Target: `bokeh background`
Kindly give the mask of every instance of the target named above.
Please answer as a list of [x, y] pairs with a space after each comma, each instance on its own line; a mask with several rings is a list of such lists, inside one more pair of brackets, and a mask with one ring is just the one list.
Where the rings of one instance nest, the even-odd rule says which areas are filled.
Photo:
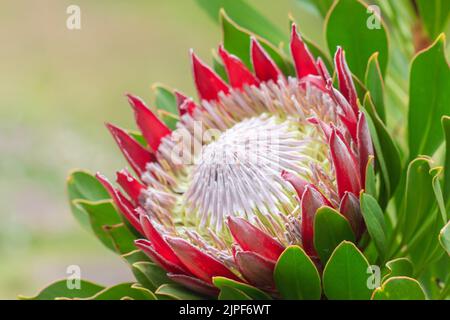
[[[18, 294], [32, 295], [49, 282], [66, 276], [66, 268], [70, 265], [80, 265], [83, 278], [107, 285], [133, 279], [131, 274], [123, 262], [78, 225], [70, 213], [65, 192], [65, 179], [71, 168], [85, 168], [93, 172], [100, 170], [111, 178], [118, 168], [126, 165], [104, 126], [105, 120], [133, 129], [133, 117], [124, 95], [125, 92], [133, 92], [148, 101], [152, 99], [151, 84], [160, 82], [194, 95], [188, 52], [191, 47], [207, 62], [211, 62], [211, 48], [216, 48], [221, 39], [219, 25], [199, 8], [195, 0], [136, 0], [132, 1], [108, 0], [1, 0], [0, 5], [0, 279], [0, 299], [15, 299]], [[303, 33], [315, 39], [322, 38], [321, 22], [319, 17], [301, 7], [293, 0], [248, 0], [263, 14], [288, 33], [288, 12], [296, 18]], [[73, 4], [81, 7], [81, 30], [66, 29], [67, 7]]]

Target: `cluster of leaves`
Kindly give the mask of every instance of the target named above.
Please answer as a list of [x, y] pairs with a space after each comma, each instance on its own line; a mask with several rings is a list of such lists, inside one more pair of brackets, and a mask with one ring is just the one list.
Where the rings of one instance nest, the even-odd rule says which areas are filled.
[[[324, 21], [325, 36], [328, 50], [324, 50], [309, 40], [305, 39], [315, 57], [320, 56], [331, 71], [331, 56], [338, 45], [343, 47], [358, 90], [360, 105], [368, 120], [376, 153], [376, 167], [368, 165], [365, 191], [360, 194], [360, 204], [367, 231], [358, 244], [347, 219], [331, 208], [320, 208], [316, 214], [314, 243], [324, 269], [319, 271], [313, 262], [299, 246], [288, 247], [278, 260], [274, 273], [275, 283], [281, 298], [292, 299], [434, 299], [450, 297], [450, 226], [449, 222], [450, 192], [450, 69], [445, 56], [445, 38], [443, 33], [450, 11], [450, 1], [430, 0], [371, 1], [381, 8], [383, 19], [371, 12], [365, 4], [358, 0], [297, 0], [299, 4], [314, 8]], [[204, 298], [170, 281], [163, 271], [134, 246], [134, 241], [138, 236], [117, 211], [104, 188], [88, 172], [76, 171], [71, 174], [68, 181], [68, 190], [73, 213], [82, 225], [91, 230], [106, 247], [118, 253], [131, 268], [137, 283], [126, 283], [107, 288], [84, 281], [79, 289], [68, 290], [64, 280], [54, 283], [39, 293], [34, 299], [67, 298], [90, 299], [199, 299]], [[224, 47], [229, 52], [237, 56], [251, 69], [249, 53], [250, 37], [255, 35], [286, 76], [294, 74], [292, 62], [287, 59], [288, 34], [280, 30], [243, 0], [196, 0], [215, 21], [219, 15]], [[271, 299], [269, 295], [254, 287], [218, 276], [213, 282], [220, 290], [219, 299]], [[171, 89], [157, 84], [155, 91], [157, 112], [170, 128], [174, 127], [178, 119], [175, 95]], [[372, 264], [380, 266], [380, 284], [372, 288], [369, 282]], [[217, 54], [213, 53], [213, 68], [226, 80], [226, 75]], [[369, 28], [366, 23], [371, 15], [378, 27]], [[132, 133], [139, 141], [143, 141], [139, 135]]]

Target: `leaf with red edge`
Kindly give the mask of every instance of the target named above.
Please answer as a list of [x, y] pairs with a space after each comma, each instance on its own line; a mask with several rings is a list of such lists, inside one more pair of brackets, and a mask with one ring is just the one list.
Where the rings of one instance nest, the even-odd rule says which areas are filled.
[[235, 240], [244, 251], [251, 251], [257, 253], [266, 258], [273, 260], [277, 260], [280, 254], [284, 251], [284, 246], [264, 232], [252, 225], [242, 218], [229, 216], [228, 221], [228, 226], [232, 235]]

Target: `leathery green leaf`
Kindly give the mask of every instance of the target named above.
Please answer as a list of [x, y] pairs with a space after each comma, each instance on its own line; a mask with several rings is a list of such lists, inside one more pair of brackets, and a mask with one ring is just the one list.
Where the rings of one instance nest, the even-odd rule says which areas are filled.
[[342, 241], [347, 240], [353, 242], [355, 241], [355, 236], [348, 220], [341, 214], [335, 210], [329, 207], [320, 207], [316, 213], [314, 223], [314, 246], [322, 261], [325, 264], [334, 250]]
[[225, 287], [230, 287], [236, 289], [240, 291], [249, 297], [254, 300], [270, 300], [272, 299], [269, 295], [257, 288], [250, 285], [223, 277], [213, 277], [213, 283], [217, 288], [222, 289]]
[[360, 79], [364, 79], [367, 67], [368, 60], [375, 52], [379, 52], [379, 60], [381, 75], [385, 75], [389, 54], [387, 33], [384, 24], [376, 14], [368, 15], [367, 10], [367, 6], [362, 2], [358, 0], [336, 0], [328, 14], [325, 23], [326, 35], [329, 51], [333, 55], [338, 45], [346, 51], [346, 57], [351, 71]]
[[431, 46], [417, 55], [413, 61], [410, 74], [410, 96], [408, 120], [408, 134], [410, 157], [411, 159], [419, 155], [432, 155], [443, 141], [444, 137], [441, 130], [440, 124], [440, 120], [442, 116], [450, 114], [450, 79], [450, 69], [445, 54], [445, 36], [442, 34]]
[[80, 170], [74, 170], [69, 175], [66, 182], [67, 191], [72, 212], [77, 221], [85, 228], [90, 228], [90, 222], [88, 214], [80, 208], [74, 205], [73, 201], [78, 199], [90, 201], [97, 201], [111, 198], [108, 193], [98, 180], [90, 173], [88, 171]]
[[382, 210], [377, 202], [375, 198], [368, 194], [362, 193], [360, 197], [361, 209], [362, 214], [369, 234], [374, 242], [378, 252], [379, 257], [383, 260], [386, 254], [386, 228], [384, 215]]
[[417, 280], [407, 277], [394, 277], [388, 279], [381, 287], [376, 289], [373, 294], [372, 300], [426, 300], [425, 293]]
[[323, 286], [324, 292], [328, 299], [333, 300], [366, 300], [370, 299], [372, 292], [368, 285], [368, 279], [371, 274], [368, 261], [354, 244], [344, 240], [335, 250], [325, 266], [323, 273]]
[[303, 249], [297, 246], [290, 246], [280, 256], [276, 264], [274, 272], [274, 278], [276, 286], [283, 298], [293, 300], [319, 300], [321, 296], [321, 283], [319, 274], [313, 262], [304, 251]]

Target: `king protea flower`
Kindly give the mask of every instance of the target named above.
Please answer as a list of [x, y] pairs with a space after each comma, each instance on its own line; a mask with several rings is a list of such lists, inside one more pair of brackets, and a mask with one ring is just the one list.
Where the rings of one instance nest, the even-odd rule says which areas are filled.
[[271, 293], [275, 293], [272, 273], [277, 259], [287, 246], [293, 244], [300, 245], [320, 268], [320, 263], [313, 244], [314, 216], [319, 207], [328, 206], [340, 211], [349, 221], [356, 235], [360, 235], [365, 229], [359, 206], [359, 195], [365, 184], [365, 173], [369, 158], [373, 155], [372, 142], [364, 114], [359, 110], [356, 90], [342, 49], [338, 48], [335, 57], [335, 66], [339, 89], [334, 88], [332, 78], [321, 58], [315, 60], [293, 25], [290, 48], [296, 71], [297, 77], [286, 77], [256, 39], [252, 39], [250, 50], [253, 73], [239, 59], [220, 47], [219, 52], [230, 82], [225, 82], [192, 52], [191, 56], [194, 79], [200, 103], [177, 92], [180, 119], [175, 130], [171, 131], [138, 97], [127, 95], [135, 114], [137, 124], [147, 143], [145, 147], [132, 138], [127, 132], [111, 124], [106, 125], [138, 178], [125, 170], [117, 172], [117, 181], [122, 191], [112, 186], [103, 175], [97, 174], [98, 178], [108, 190], [120, 211], [143, 238], [136, 241], [136, 246], [141, 249], [166, 271], [171, 279], [201, 293], [212, 295], [217, 293], [211, 279], [217, 275], [248, 283]]

